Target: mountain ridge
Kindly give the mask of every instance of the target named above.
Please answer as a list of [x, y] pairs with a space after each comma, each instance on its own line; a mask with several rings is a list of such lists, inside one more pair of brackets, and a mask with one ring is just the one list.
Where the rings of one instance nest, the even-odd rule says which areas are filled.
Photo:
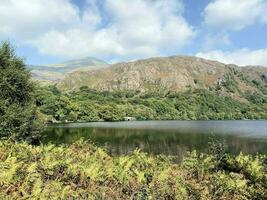
[[96, 69], [103, 68], [107, 67], [109, 64], [99, 59], [91, 57], [86, 57], [84, 58], [71, 60], [56, 64], [44, 65], [28, 65], [27, 67], [31, 72], [34, 80], [46, 81], [51, 83], [55, 83], [60, 81], [61, 80], [68, 74], [74, 71], [80, 71]]
[[[157, 57], [151, 58], [128, 62], [117, 63], [103, 69], [93, 70], [80, 72], [78, 71], [68, 74], [65, 78], [58, 83], [58, 87], [63, 90], [78, 90], [80, 87], [85, 86], [91, 89], [112, 91], [123, 90], [133, 90], [143, 92], [153, 90], [178, 91], [184, 91], [190, 89], [210, 89], [223, 88], [221, 92], [224, 95], [230, 95], [242, 92], [255, 92], [262, 93], [267, 83], [267, 68], [260, 66], [246, 66], [242, 67], [232, 64], [226, 64], [219, 62], [191, 56], [171, 56], [169, 57]], [[237, 99], [239, 95], [234, 95]]]

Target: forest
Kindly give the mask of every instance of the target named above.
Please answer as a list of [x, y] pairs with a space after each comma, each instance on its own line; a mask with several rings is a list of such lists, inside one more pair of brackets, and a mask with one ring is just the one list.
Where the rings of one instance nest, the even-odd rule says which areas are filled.
[[148, 92], [128, 91], [98, 91], [90, 89], [86, 87], [81, 87], [79, 91], [61, 92], [55, 85], [38, 87], [35, 97], [37, 107], [45, 121], [50, 122], [80, 122], [103, 121], [122, 121], [126, 117], [132, 117], [138, 120], [211, 120], [256, 119], [267, 119], [267, 97], [261, 95], [249, 94], [243, 94], [245, 101], [241, 102], [230, 97], [218, 95], [215, 90], [206, 90], [202, 89], [194, 90], [189, 90], [185, 92], [168, 92], [152, 91]]

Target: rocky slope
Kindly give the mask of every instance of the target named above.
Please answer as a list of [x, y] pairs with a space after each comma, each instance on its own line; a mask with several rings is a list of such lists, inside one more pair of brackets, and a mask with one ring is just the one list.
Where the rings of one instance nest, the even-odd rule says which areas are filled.
[[254, 67], [250, 66], [246, 67], [241, 67], [234, 65], [228, 65], [218, 62], [195, 57], [181, 56], [171, 56], [173, 57], [159, 58], [153, 58], [131, 62], [114, 64], [107, 68], [80, 72], [78, 71], [68, 74], [63, 80], [59, 82], [58, 87], [63, 90], [77, 90], [82, 86], [86, 86], [93, 89], [102, 90], [131, 90], [146, 91], [151, 90], [180, 91], [184, 91], [190, 89], [206, 89], [215, 88], [220, 89], [222, 93], [226, 92], [230, 92], [234, 93], [238, 91], [247, 92], [262, 92], [260, 86], [264, 87], [267, 83], [267, 68], [261, 67]]

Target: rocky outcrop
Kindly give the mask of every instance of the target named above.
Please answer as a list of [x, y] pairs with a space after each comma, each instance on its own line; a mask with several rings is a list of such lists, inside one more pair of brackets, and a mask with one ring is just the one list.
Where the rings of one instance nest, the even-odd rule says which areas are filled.
[[261, 67], [239, 67], [235, 65], [228, 65], [218, 62], [195, 57], [183, 56], [171, 56], [173, 57], [159, 58], [153, 58], [131, 62], [114, 64], [109, 67], [104, 69], [85, 71], [81, 72], [77, 71], [69, 74], [63, 80], [59, 82], [58, 87], [64, 90], [77, 90], [82, 86], [86, 86], [92, 89], [103, 90], [130, 90], [141, 91], [156, 90], [177, 91], [181, 91], [200, 88], [205, 89], [218, 87], [222, 85], [235, 84], [237, 91], [239, 86], [243, 90], [258, 90], [250, 84], [250, 81], [255, 80], [265, 83], [267, 71], [267, 68]]

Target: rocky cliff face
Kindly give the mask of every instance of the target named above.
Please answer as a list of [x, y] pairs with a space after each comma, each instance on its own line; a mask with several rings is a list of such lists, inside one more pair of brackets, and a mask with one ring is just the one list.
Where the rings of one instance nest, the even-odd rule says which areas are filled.
[[141, 91], [155, 90], [178, 91], [201, 88], [202, 89], [214, 88], [227, 85], [228, 84], [233, 84], [236, 90], [253, 91], [259, 91], [251, 82], [253, 79], [266, 85], [267, 68], [261, 67], [239, 67], [235, 65], [228, 65], [214, 61], [206, 60], [201, 58], [184, 56], [171, 56], [173, 57], [161, 58], [153, 58], [131, 62], [114, 64], [107, 68], [103, 69], [79, 72], [79, 71], [68, 74], [63, 80], [59, 82], [58, 87], [64, 90], [77, 90], [82, 86], [86, 86], [92, 89], [103, 90], [137, 90]]

